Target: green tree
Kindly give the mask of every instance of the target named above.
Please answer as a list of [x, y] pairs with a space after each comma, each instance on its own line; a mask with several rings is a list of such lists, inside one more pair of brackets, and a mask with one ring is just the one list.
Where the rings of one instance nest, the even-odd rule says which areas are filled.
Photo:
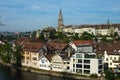
[[40, 35], [39, 39], [44, 42], [45, 40], [45, 38], [43, 33], [43, 31]]
[[52, 39], [56, 39], [57, 38], [57, 34], [56, 36], [57, 33], [56, 30], [52, 30], [51, 29], [49, 38]]
[[94, 35], [91, 34], [86, 32], [83, 32], [81, 36], [80, 37], [81, 40], [93, 40], [94, 36]]
[[76, 34], [75, 32], [75, 35], [73, 37], [74, 40], [79, 40], [80, 39], [77, 32]]
[[105, 71], [105, 78], [108, 80], [115, 80], [115, 76], [113, 72], [109, 69]]
[[17, 46], [14, 48], [14, 52], [13, 55], [15, 59], [15, 64], [17, 67], [21, 67], [22, 65], [21, 64], [23, 56], [23, 51], [21, 46]]
[[58, 31], [56, 37], [57, 35], [57, 38], [62, 40], [62, 41], [66, 43], [69, 42], [69, 37], [65, 34], [67, 33], [61, 32]]
[[10, 44], [6, 43], [5, 45], [0, 46], [0, 54], [1, 60], [5, 63], [10, 63], [11, 62], [11, 58], [12, 52], [13, 52]]

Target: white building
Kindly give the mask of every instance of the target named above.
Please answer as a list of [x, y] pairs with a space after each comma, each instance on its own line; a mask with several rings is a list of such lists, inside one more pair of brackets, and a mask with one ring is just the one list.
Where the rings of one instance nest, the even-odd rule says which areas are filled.
[[64, 27], [63, 31], [66, 32], [77, 33], [81, 35], [84, 31], [85, 32], [92, 34], [97, 35], [99, 34], [100, 35], [108, 35], [112, 34], [116, 32], [120, 35], [120, 29], [119, 31], [120, 24], [103, 24], [99, 25], [81, 25], [75, 26], [73, 25]]
[[57, 71], [62, 72], [63, 70], [63, 61], [61, 56], [57, 54], [55, 54], [52, 58], [51, 60], [52, 68], [53, 71]]
[[63, 72], [67, 72], [71, 73], [72, 71], [71, 66], [71, 62], [70, 58], [65, 58], [67, 59], [63, 59]]
[[39, 60], [38, 65], [39, 63], [39, 69], [50, 70], [51, 70], [51, 58], [54, 54], [50, 55], [42, 55]]
[[63, 28], [63, 32], [66, 32], [73, 33], [73, 26], [71, 25]]
[[104, 28], [102, 29], [96, 29], [95, 32], [96, 35], [100, 34], [101, 35], [110, 35], [110, 29], [106, 29]]
[[88, 27], [89, 28], [85, 27], [81, 28], [83, 27], [79, 28], [74, 28], [73, 30], [74, 32], [72, 33], [77, 33], [82, 34], [84, 32], [91, 33], [89, 34], [94, 34], [95, 36], [95, 28], [90, 27], [92, 28]]
[[72, 72], [73, 73], [78, 73], [88, 75], [93, 74], [97, 74], [99, 77], [103, 69], [102, 59], [97, 59], [95, 53], [75, 53], [71, 58], [71, 62], [72, 66], [71, 64]]
[[108, 68], [118, 68], [116, 67], [120, 66], [120, 52], [116, 52], [111, 54], [108, 54], [106, 50], [104, 53], [104, 58], [103, 56], [104, 62], [105, 63], [107, 63]]
[[93, 52], [93, 41], [85, 40], [76, 40], [68, 44], [76, 51], [74, 52]]

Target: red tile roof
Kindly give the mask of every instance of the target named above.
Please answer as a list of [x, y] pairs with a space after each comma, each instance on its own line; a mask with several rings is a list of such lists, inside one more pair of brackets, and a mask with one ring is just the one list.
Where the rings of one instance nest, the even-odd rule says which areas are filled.
[[30, 42], [42, 42], [37, 38], [30, 38], [22, 37], [20, 38], [15, 41], [14, 40], [15, 45], [22, 45], [23, 43]]
[[47, 46], [49, 50], [61, 50], [68, 44], [62, 43], [50, 43], [45, 46]]
[[107, 51], [108, 54], [114, 54], [114, 52], [118, 52], [120, 49], [120, 42], [118, 41], [114, 42], [106, 42], [97, 44], [96, 49], [97, 54], [98, 53], [102, 53], [103, 55], [104, 51]]
[[40, 50], [44, 44], [39, 42], [33, 43], [27, 42], [23, 44], [23, 50], [26, 51], [36, 52]]
[[48, 54], [44, 56], [50, 61], [52, 60], [52, 57], [56, 54]]
[[80, 45], [78, 44], [83, 45], [88, 44], [89, 45], [93, 45], [93, 41], [87, 40], [76, 40], [72, 42], [76, 45]]

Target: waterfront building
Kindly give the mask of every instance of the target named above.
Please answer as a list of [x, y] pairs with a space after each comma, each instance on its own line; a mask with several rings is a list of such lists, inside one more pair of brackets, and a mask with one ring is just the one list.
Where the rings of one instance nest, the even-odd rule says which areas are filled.
[[63, 72], [63, 61], [61, 56], [57, 54], [55, 54], [52, 58], [51, 62], [52, 66], [52, 70], [55, 71]]
[[52, 70], [51, 59], [52, 61], [52, 56], [56, 55], [54, 54], [44, 54], [46, 55], [41, 55], [38, 62], [39, 65], [39, 69], [50, 70]]
[[77, 52], [79, 53], [75, 53], [71, 58], [71, 63], [72, 73], [77, 73], [87, 75], [93, 74], [97, 74], [99, 77], [101, 73], [102, 73], [103, 69], [102, 57], [101, 59], [96, 58], [96, 53], [89, 53]]
[[41, 43], [35, 42], [37, 43], [31, 43], [27, 42], [29, 43], [24, 43], [23, 46], [23, 53], [24, 51], [23, 56], [22, 65], [25, 66], [32, 67], [39, 68], [38, 60], [39, 60], [40, 55], [44, 54], [42, 47], [43, 47], [43, 44]]

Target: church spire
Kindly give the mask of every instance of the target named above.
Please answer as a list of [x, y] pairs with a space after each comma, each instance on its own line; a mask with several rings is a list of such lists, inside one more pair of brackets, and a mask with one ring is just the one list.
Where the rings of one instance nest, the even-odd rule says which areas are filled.
[[61, 7], [59, 12], [58, 19], [58, 30], [61, 31], [63, 27], [63, 17]]
[[108, 18], [107, 23], [108, 26], [110, 23]]

